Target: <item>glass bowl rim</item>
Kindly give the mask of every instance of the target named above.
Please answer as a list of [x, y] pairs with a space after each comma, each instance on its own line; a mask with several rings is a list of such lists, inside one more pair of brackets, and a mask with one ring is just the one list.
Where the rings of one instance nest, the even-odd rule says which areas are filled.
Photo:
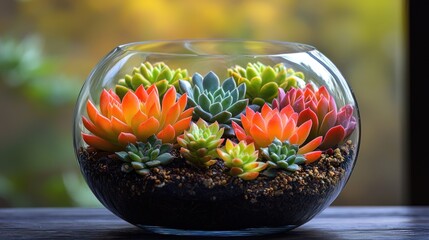
[[[127, 52], [141, 53], [151, 55], [162, 55], [190, 57], [241, 57], [269, 57], [280, 56], [288, 54], [311, 52], [311, 51], [318, 50], [314, 46], [304, 43], [290, 41], [270, 40], [261, 40], [239, 39], [230, 39], [205, 38], [201, 39], [187, 39], [165, 40], [151, 40], [130, 42], [116, 46], [120, 51]], [[237, 44], [256, 44], [263, 45], [267, 47], [281, 47], [283, 51], [272, 51], [269, 53], [216, 53], [203, 53], [199, 52], [185, 53], [154, 50], [150, 50], [152, 44], [152, 48], [159, 47], [159, 45], [175, 44], [179, 46], [181, 45], [186, 48], [192, 44], [204, 44], [206, 43], [210, 43], [218, 45]], [[143, 47], [148, 49], [138, 49]]]

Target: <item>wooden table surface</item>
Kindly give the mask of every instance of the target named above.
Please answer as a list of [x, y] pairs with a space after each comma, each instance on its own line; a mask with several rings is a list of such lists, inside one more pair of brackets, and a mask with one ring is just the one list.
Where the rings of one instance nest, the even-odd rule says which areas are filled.
[[[0, 239], [123, 239], [184, 239], [184, 237], [161, 236], [142, 233], [140, 229], [120, 219], [104, 208], [2, 208], [0, 212]], [[253, 239], [361, 239], [429, 239], [429, 207], [407, 207], [403, 206], [381, 207], [330, 207], [307, 223], [289, 232], [279, 235], [250, 238]], [[235, 239], [250, 239], [248, 237]]]

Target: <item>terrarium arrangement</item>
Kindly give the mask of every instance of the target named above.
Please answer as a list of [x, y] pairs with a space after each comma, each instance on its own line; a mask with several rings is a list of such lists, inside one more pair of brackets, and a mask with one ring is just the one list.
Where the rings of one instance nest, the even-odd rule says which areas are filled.
[[[90, 188], [104, 206], [123, 219], [146, 230], [166, 234], [189, 235], [255, 235], [286, 231], [304, 224], [332, 203], [346, 183], [355, 164], [359, 141], [359, 115], [357, 105], [349, 87], [337, 69], [315, 49], [310, 46], [292, 43], [224, 41], [179, 41], [135, 43], [121, 46], [108, 55], [95, 69], [83, 87], [76, 106], [74, 135], [76, 155], [83, 174]], [[262, 54], [258, 52], [258, 45], [263, 51], [272, 50]], [[229, 51], [234, 45], [239, 52]]]

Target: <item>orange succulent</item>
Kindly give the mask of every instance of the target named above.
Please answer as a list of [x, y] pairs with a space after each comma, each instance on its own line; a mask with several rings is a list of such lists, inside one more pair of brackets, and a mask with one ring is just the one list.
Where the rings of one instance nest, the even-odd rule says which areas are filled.
[[232, 124], [234, 130], [239, 141], [244, 140], [248, 143], [254, 142], [257, 148], [266, 147], [273, 142], [275, 138], [283, 142], [287, 140], [292, 144], [300, 145], [298, 153], [303, 154], [308, 161], [311, 161], [319, 158], [321, 154], [321, 151], [313, 151], [319, 146], [322, 141], [322, 137], [318, 137], [305, 144], [310, 132], [312, 125], [312, 121], [309, 120], [298, 126], [297, 123], [298, 115], [291, 106], [287, 106], [280, 111], [276, 108], [272, 109], [265, 103], [260, 112], [256, 112], [247, 106], [245, 114], [241, 115], [242, 127], [238, 124], [234, 122]]
[[171, 143], [175, 141], [176, 137], [184, 132], [189, 126], [192, 116], [193, 108], [185, 109], [187, 101], [187, 95], [183, 94], [176, 102], [176, 91], [174, 87], [169, 88], [160, 102], [159, 94], [157, 89], [154, 85], [146, 89], [142, 86], [138, 87], [135, 92], [131, 91], [127, 92], [121, 101], [118, 95], [112, 90], [103, 90], [100, 99], [100, 111], [89, 99], [87, 103], [87, 111], [89, 119], [82, 115], [82, 119], [84, 126], [93, 134], [82, 133], [82, 137], [87, 144], [101, 150], [110, 151], [115, 151], [122, 150], [129, 143], [134, 143], [137, 141], [146, 142], [151, 135], [154, 135], [164, 143]]

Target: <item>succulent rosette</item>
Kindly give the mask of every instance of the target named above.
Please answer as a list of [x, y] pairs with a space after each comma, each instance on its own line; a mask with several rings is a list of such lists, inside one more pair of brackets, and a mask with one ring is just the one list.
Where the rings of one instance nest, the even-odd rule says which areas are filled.
[[222, 137], [224, 130], [223, 128], [219, 128], [219, 124], [216, 122], [209, 125], [204, 120], [200, 118], [196, 123], [192, 122], [189, 130], [185, 131], [183, 135], [177, 137], [177, 142], [181, 147], [180, 151], [181, 155], [185, 158], [187, 162], [195, 166], [200, 167], [208, 167], [216, 163], [216, 157], [218, 156], [216, 150], [222, 144], [224, 140]]
[[[275, 138], [272, 143], [265, 148], [261, 148], [261, 155], [264, 160], [268, 163], [268, 168], [264, 171], [264, 175], [271, 176], [275, 176], [278, 170], [284, 170], [288, 172], [294, 172], [300, 170], [301, 168], [299, 165], [306, 163], [311, 163], [305, 157], [305, 156], [299, 153], [299, 146], [296, 144], [290, 144], [289, 141], [280, 141], [279, 139]], [[313, 161], [320, 157], [321, 153], [319, 150], [319, 155], [312, 159]]]
[[89, 145], [97, 149], [107, 151], [121, 151], [130, 143], [136, 143], [137, 141], [146, 142], [151, 135], [154, 135], [164, 143], [172, 143], [176, 141], [176, 137], [184, 132], [189, 126], [192, 116], [193, 108], [185, 109], [187, 102], [187, 95], [185, 94], [176, 100], [176, 91], [173, 86], [168, 89], [161, 102], [156, 86], [153, 85], [146, 89], [142, 86], [138, 87], [135, 92], [129, 90], [122, 99], [111, 90], [103, 90], [100, 97], [100, 103], [99, 110], [89, 99], [86, 106], [89, 119], [82, 115], [82, 122], [85, 127], [90, 133], [82, 132], [83, 140]]
[[150, 168], [169, 164], [175, 157], [170, 153], [172, 149], [172, 144], [163, 144], [161, 140], [157, 139], [155, 135], [150, 136], [146, 143], [142, 142], [138, 142], [135, 144], [130, 143], [126, 146], [125, 151], [116, 152], [116, 155], [125, 163], [121, 166], [123, 171], [128, 172], [135, 170], [138, 174], [145, 175], [150, 172]]
[[187, 94], [188, 98], [188, 107], [194, 107], [193, 121], [196, 121], [200, 118], [209, 123], [218, 122], [221, 127], [225, 128], [224, 135], [229, 137], [233, 136], [233, 132], [231, 128], [231, 122], [233, 121], [240, 122], [240, 115], [245, 109], [248, 103], [248, 99], [245, 98], [246, 88], [245, 84], [236, 85], [235, 81], [231, 78], [224, 80], [222, 84], [221, 84], [217, 75], [213, 72], [210, 72], [205, 76], [195, 73], [192, 78], [192, 85], [190, 82], [180, 80], [179, 84], [182, 92]]
[[324, 85], [317, 89], [317, 88], [311, 84], [307, 84], [304, 89], [293, 88], [286, 92], [279, 88], [279, 94], [277, 98], [273, 100], [272, 104], [273, 108], [282, 109], [291, 106], [295, 111], [299, 113], [297, 123], [301, 124], [310, 120], [313, 122], [309, 136], [309, 140], [321, 136], [323, 136], [323, 140], [319, 147], [321, 149], [333, 148], [346, 139], [354, 130], [356, 126], [356, 120], [353, 115], [354, 107], [348, 104], [338, 109], [335, 101]]
[[237, 176], [244, 180], [253, 180], [259, 176], [259, 172], [263, 170], [267, 167], [267, 163], [257, 161], [258, 159], [258, 150], [256, 150], [253, 143], [248, 144], [244, 141], [240, 141], [239, 143], [234, 143], [228, 138], [224, 147], [222, 148], [218, 148], [217, 151], [220, 158], [224, 161], [226, 166], [230, 169], [229, 174], [233, 176]]
[[266, 103], [271, 103], [278, 94], [278, 88], [288, 90], [293, 87], [300, 87], [305, 85], [304, 78], [304, 74], [301, 72], [296, 72], [291, 68], [287, 68], [281, 63], [277, 64], [273, 67], [265, 65], [260, 62], [255, 63], [248, 63], [246, 68], [237, 65], [234, 67], [227, 70], [229, 74], [238, 84], [245, 83], [247, 87], [246, 97], [249, 98], [251, 104], [262, 106]]
[[240, 141], [244, 140], [248, 143], [255, 143], [256, 148], [261, 148], [266, 147], [272, 143], [276, 139], [282, 141], [288, 141], [292, 144], [296, 144], [300, 147], [298, 153], [303, 154], [305, 158], [310, 160], [317, 159], [320, 155], [320, 151], [315, 151], [322, 141], [322, 137], [318, 137], [313, 139], [307, 143], [305, 143], [309, 135], [312, 124], [311, 119], [298, 126], [298, 113], [295, 112], [291, 106], [287, 106], [280, 111], [277, 109], [272, 109], [266, 104], [262, 107], [261, 112], [255, 112], [250, 107], [246, 108], [246, 113], [241, 116], [242, 124], [243, 128], [238, 124], [233, 122], [232, 125], [238, 139]]
[[170, 69], [165, 63], [161, 62], [156, 63], [152, 65], [150, 62], [145, 62], [140, 65], [140, 67], [134, 67], [132, 74], [127, 74], [124, 78], [119, 80], [115, 88], [115, 91], [118, 96], [122, 98], [130, 90], [134, 91], [141, 85], [147, 88], [154, 84], [157, 87], [159, 94], [162, 97], [168, 89], [173, 86], [178, 89], [179, 80], [189, 80], [188, 73], [186, 69]]

